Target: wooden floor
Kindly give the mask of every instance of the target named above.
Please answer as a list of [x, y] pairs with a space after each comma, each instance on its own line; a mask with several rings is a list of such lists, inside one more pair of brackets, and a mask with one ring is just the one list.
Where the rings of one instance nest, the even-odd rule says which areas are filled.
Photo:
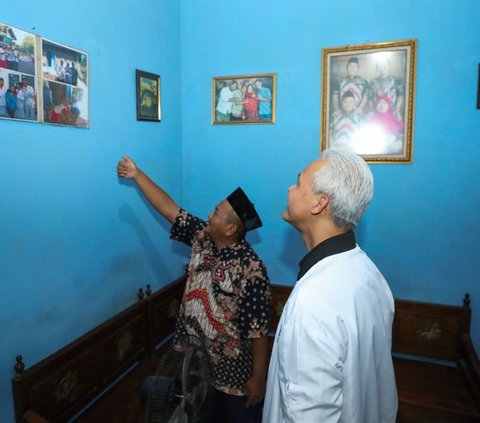
[[421, 423], [425, 422], [446, 423], [457, 423], [480, 422], [480, 407], [473, 394], [468, 388], [468, 382], [460, 369], [456, 367], [441, 366], [434, 364], [395, 358], [394, 363], [399, 400], [399, 410], [397, 422], [402, 423]]
[[[399, 359], [394, 359], [398, 390], [400, 399], [398, 422], [405, 423], [434, 422], [439, 423], [478, 422], [478, 410], [478, 406], [469, 392], [465, 391], [464, 382], [456, 379], [463, 377], [458, 369], [442, 367], [440, 374], [444, 375], [443, 383], [432, 384], [433, 379], [438, 381], [439, 371], [438, 366], [428, 364], [422, 365], [422, 370], [415, 379], [404, 377], [415, 373], [409, 368], [418, 364]], [[78, 423], [144, 423], [146, 418], [144, 410], [140, 402], [140, 387], [146, 377], [153, 375], [158, 365], [162, 351], [145, 360], [110, 391], [97, 401], [94, 406], [74, 421]], [[451, 416], [447, 409], [461, 410], [465, 411], [465, 416]], [[435, 412], [430, 409], [421, 410], [425, 404], [438, 407]]]

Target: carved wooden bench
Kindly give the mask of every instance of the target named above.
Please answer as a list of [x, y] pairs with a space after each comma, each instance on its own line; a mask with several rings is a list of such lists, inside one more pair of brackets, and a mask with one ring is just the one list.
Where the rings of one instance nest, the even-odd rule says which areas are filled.
[[[25, 371], [21, 357], [17, 360], [15, 377], [12, 381], [17, 422], [62, 422], [75, 418], [76, 422], [89, 423], [121, 421], [128, 422], [142, 421], [138, 395], [141, 381], [155, 370], [160, 352], [154, 349], [173, 333], [175, 318], [184, 288], [185, 279], [181, 278], [160, 291], [147, 297], [39, 363]], [[469, 336], [471, 312], [467, 295], [463, 307], [397, 300], [393, 332], [393, 352], [399, 399], [398, 423], [455, 423], [480, 421], [480, 365]], [[275, 332], [281, 313], [292, 288], [286, 286], [272, 285], [271, 335]]]
[[[463, 306], [457, 306], [400, 300], [395, 300], [396, 311], [393, 328], [392, 350], [399, 400], [398, 423], [447, 423], [480, 422], [480, 364], [470, 337], [470, 325], [471, 313], [469, 297], [466, 293]], [[275, 332], [283, 308], [292, 288], [285, 286], [273, 285], [272, 291], [271, 335]]]
[[[175, 320], [181, 300], [185, 279], [181, 278], [152, 295], [148, 286], [146, 296], [140, 288], [138, 302], [45, 359], [26, 370], [22, 357], [18, 355], [15, 367], [15, 375], [12, 381], [16, 422], [64, 422], [74, 418], [84, 421], [79, 415], [94, 415], [92, 409], [101, 408], [101, 403], [108, 403], [107, 397], [119, 386], [135, 379], [134, 375], [140, 368], [146, 374], [155, 368], [158, 345], [170, 337], [174, 330]], [[114, 421], [94, 419], [90, 421]], [[138, 389], [132, 395], [138, 396]], [[121, 401], [115, 408], [121, 407]], [[137, 380], [139, 387], [142, 380]], [[112, 409], [106, 411], [111, 415]]]
[[399, 399], [398, 422], [436, 422], [445, 423], [480, 422], [480, 365], [470, 337], [470, 328], [471, 312], [469, 295], [466, 293], [462, 306], [457, 306], [400, 300], [396, 300], [396, 312], [393, 329], [393, 355]]

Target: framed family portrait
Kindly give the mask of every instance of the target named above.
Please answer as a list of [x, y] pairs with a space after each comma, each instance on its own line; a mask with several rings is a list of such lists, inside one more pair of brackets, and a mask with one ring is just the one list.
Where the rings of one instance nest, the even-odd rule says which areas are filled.
[[212, 83], [212, 124], [274, 124], [276, 113], [276, 73], [269, 74], [244, 75], [236, 76], [214, 77]]
[[323, 48], [322, 53], [322, 82], [321, 149], [325, 149], [340, 143], [348, 145], [368, 162], [375, 163], [412, 163], [416, 62], [417, 40], [398, 41], [346, 46], [334, 48]]
[[137, 120], [148, 121], [161, 121], [160, 76], [155, 74], [139, 70], [136, 70], [136, 100]]

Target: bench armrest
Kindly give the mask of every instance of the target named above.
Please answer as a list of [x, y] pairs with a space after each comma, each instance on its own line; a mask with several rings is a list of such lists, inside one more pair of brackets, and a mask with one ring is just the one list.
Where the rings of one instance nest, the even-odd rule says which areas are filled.
[[459, 362], [471, 387], [471, 388], [480, 404], [480, 363], [477, 355], [474, 348], [471, 338], [469, 334], [463, 333], [461, 336], [461, 340], [462, 354]]

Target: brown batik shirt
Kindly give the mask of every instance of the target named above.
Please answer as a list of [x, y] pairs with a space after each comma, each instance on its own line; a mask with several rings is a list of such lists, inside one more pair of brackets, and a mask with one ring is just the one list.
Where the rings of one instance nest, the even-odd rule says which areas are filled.
[[270, 316], [271, 302], [270, 284], [265, 266], [248, 243], [243, 240], [219, 250], [205, 231], [206, 222], [180, 209], [171, 228], [171, 238], [186, 243], [192, 247], [187, 282], [176, 326], [175, 343], [179, 343], [183, 338], [193, 335], [201, 339], [208, 349], [213, 371], [213, 384], [217, 389], [232, 395], [246, 395], [245, 384], [252, 374], [252, 339], [267, 335]]

